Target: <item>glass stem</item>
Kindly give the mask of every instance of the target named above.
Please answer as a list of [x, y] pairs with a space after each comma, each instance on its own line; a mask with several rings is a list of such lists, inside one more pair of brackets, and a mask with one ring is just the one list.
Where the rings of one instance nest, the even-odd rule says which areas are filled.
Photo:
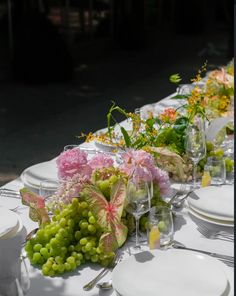
[[136, 229], [136, 241], [135, 248], [140, 248], [139, 239], [139, 217], [136, 217], [135, 215]]
[[194, 162], [193, 165], [193, 188], [194, 190], [197, 186], [196, 187], [197, 179], [197, 162]]

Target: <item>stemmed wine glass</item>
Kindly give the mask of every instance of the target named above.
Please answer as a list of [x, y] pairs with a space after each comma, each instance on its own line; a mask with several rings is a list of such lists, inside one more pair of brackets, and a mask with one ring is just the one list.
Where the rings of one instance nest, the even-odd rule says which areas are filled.
[[140, 249], [139, 236], [139, 220], [142, 215], [146, 213], [150, 210], [150, 188], [148, 182], [144, 179], [138, 176], [132, 175], [132, 177], [128, 180], [127, 189], [127, 204], [126, 208], [127, 212], [128, 212], [134, 216], [136, 223], [136, 239], [135, 248]]
[[206, 144], [204, 127], [203, 122], [199, 119], [193, 123], [189, 124], [189, 125], [186, 132], [186, 155], [192, 160], [194, 168], [193, 173], [193, 189], [196, 189], [197, 187], [196, 181], [197, 177], [197, 165], [199, 161], [205, 157], [206, 153]]

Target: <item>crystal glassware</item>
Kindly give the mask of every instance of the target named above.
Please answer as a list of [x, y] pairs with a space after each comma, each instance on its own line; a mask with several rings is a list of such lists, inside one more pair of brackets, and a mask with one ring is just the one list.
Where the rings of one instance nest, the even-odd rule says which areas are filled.
[[197, 183], [196, 185], [197, 177], [197, 165], [199, 161], [205, 157], [206, 153], [206, 144], [204, 127], [204, 123], [200, 119], [197, 121], [194, 122], [196, 123], [191, 124], [187, 127], [186, 134], [186, 148], [185, 146], [186, 155], [192, 160], [194, 169], [193, 172], [193, 189], [197, 188]]
[[126, 211], [133, 215], [135, 219], [136, 223], [136, 239], [135, 248], [139, 249], [140, 248], [139, 237], [139, 220], [142, 215], [146, 213], [150, 210], [150, 188], [148, 182], [140, 177], [141, 178], [133, 176], [128, 180], [127, 187], [127, 202]]

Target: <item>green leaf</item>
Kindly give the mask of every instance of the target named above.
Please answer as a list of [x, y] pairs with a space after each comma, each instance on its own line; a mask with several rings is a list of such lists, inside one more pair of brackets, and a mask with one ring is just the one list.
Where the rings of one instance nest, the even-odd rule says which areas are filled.
[[125, 141], [126, 147], [130, 147], [131, 145], [131, 141], [130, 137], [127, 132], [124, 128], [125, 127], [121, 127], [121, 131], [123, 135]]
[[45, 206], [44, 198], [31, 191], [27, 188], [23, 188], [20, 190], [20, 194], [22, 199], [22, 204], [26, 205], [30, 207], [29, 214], [30, 219], [35, 222], [39, 222], [39, 224], [45, 224], [50, 222], [50, 217], [49, 219], [48, 213]]
[[156, 121], [154, 118], [150, 118], [146, 120], [146, 124], [150, 127], [152, 128]]
[[179, 74], [180, 73], [175, 73], [177, 74], [172, 74], [169, 78], [170, 82], [178, 84], [176, 83], [178, 83], [182, 80]]
[[178, 94], [170, 98], [173, 99], [187, 99], [188, 97], [188, 95]]
[[127, 235], [127, 227], [121, 222], [121, 218], [124, 206], [126, 195], [126, 187], [124, 182], [122, 179], [118, 179], [111, 187], [111, 193], [110, 202], [108, 202], [102, 193], [95, 185], [91, 184], [86, 184], [83, 190], [83, 196], [90, 206], [94, 215], [96, 216], [97, 222], [103, 230], [104, 234], [101, 238], [100, 244], [106, 249], [113, 250], [110, 248], [116, 248], [116, 246], [120, 247], [126, 239]]

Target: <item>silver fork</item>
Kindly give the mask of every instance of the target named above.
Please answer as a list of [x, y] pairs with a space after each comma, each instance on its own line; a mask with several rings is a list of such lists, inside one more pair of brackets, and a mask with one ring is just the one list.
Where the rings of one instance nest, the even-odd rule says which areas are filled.
[[168, 204], [172, 204], [175, 199], [180, 196], [184, 194], [185, 193], [186, 185], [187, 184], [181, 184], [179, 189], [178, 189], [174, 195], [167, 203]]
[[20, 198], [20, 193], [18, 191], [6, 188], [0, 188], [0, 196], [6, 196], [16, 198]]
[[122, 257], [121, 255], [116, 254], [116, 255], [112, 261], [107, 267], [103, 268], [99, 274], [93, 279], [90, 282], [83, 286], [83, 290], [87, 291], [91, 290], [102, 277], [108, 272], [109, 268], [113, 268], [121, 261]]
[[200, 233], [207, 238], [212, 239], [221, 239], [229, 241], [234, 242], [234, 235], [224, 231], [216, 231], [209, 229], [202, 225], [197, 228]]

